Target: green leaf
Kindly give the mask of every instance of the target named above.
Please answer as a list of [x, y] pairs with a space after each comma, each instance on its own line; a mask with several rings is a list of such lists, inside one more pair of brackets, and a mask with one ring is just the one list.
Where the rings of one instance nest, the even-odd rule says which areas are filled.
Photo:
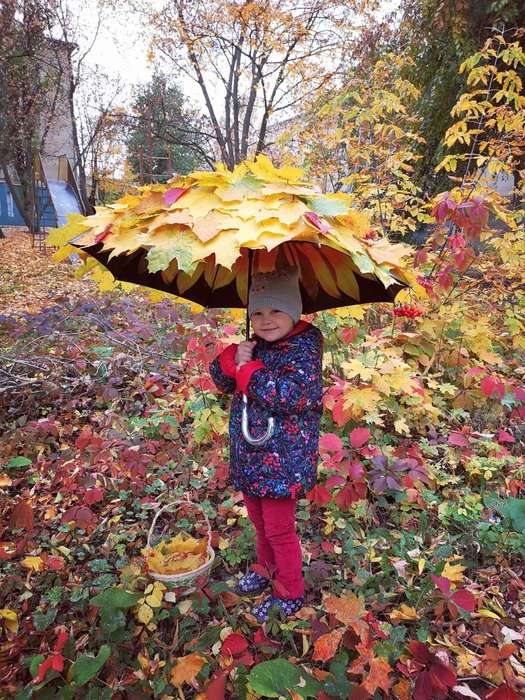
[[36, 630], [41, 631], [45, 630], [52, 624], [56, 617], [57, 613], [57, 608], [49, 608], [47, 611], [43, 612], [36, 611], [33, 615], [33, 624]]
[[115, 608], [102, 608], [100, 619], [101, 630], [106, 634], [111, 634], [115, 632], [120, 628], [126, 627], [126, 618], [124, 613], [121, 609]]
[[102, 572], [107, 571], [111, 568], [107, 560], [108, 559], [95, 559], [88, 563], [88, 567], [94, 572]]
[[191, 273], [192, 261], [192, 254], [187, 245], [174, 245], [168, 248], [154, 248], [150, 249], [147, 255], [148, 265], [148, 271], [153, 273], [165, 270], [169, 267], [170, 262], [176, 258], [179, 269]]
[[32, 461], [26, 457], [19, 456], [12, 459], [7, 463], [6, 468], [9, 469], [14, 469], [31, 465]]
[[121, 588], [113, 588], [106, 590], [90, 599], [90, 604], [97, 607], [106, 608], [126, 609], [135, 606], [142, 595], [138, 593], [131, 593]]
[[316, 697], [321, 686], [318, 682], [300, 668], [281, 658], [260, 663], [252, 669], [248, 676], [249, 685], [254, 691], [270, 698], [277, 698], [288, 695], [288, 691], [292, 690], [304, 698]]
[[82, 655], [72, 664], [70, 672], [72, 681], [78, 686], [82, 686], [96, 675], [104, 665], [111, 653], [111, 648], [107, 645], [103, 645], [100, 649], [98, 655], [94, 657], [86, 655]]
[[374, 273], [376, 267], [372, 260], [366, 255], [364, 253], [356, 252], [352, 252], [351, 255], [353, 261], [361, 273]]
[[349, 205], [345, 202], [339, 199], [323, 198], [307, 198], [306, 203], [310, 208], [313, 211], [319, 215], [326, 216], [338, 216], [347, 214], [349, 210]]
[[45, 656], [41, 655], [37, 655], [30, 658], [29, 669], [32, 677], [34, 678], [38, 675], [38, 671], [41, 664], [45, 659]]

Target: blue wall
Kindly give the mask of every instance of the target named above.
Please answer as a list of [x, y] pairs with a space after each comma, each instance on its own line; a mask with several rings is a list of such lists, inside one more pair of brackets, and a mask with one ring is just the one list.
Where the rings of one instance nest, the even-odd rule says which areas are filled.
[[[80, 212], [80, 207], [73, 190], [67, 183], [58, 181], [49, 181], [50, 192], [43, 187], [39, 187], [37, 194], [40, 203], [39, 208], [41, 213], [40, 224], [42, 228], [56, 227], [66, 223], [66, 214]], [[24, 222], [20, 214], [5, 182], [0, 181], [0, 226], [25, 226]]]

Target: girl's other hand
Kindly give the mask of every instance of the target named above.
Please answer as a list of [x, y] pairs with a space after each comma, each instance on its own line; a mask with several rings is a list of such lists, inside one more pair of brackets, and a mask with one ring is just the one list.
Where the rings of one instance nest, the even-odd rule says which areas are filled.
[[239, 367], [245, 363], [251, 361], [252, 359], [253, 348], [255, 347], [257, 341], [244, 341], [240, 343], [239, 342], [235, 357], [235, 364]]

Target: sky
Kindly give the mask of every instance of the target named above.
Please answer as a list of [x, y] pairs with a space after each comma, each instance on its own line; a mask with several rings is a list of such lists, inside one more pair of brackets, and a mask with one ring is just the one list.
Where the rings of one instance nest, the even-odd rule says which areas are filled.
[[[124, 87], [122, 95], [123, 101], [127, 101], [131, 93], [132, 86], [139, 82], [144, 83], [150, 79], [153, 71], [153, 63], [148, 60], [148, 44], [147, 33], [135, 17], [126, 16], [125, 11], [116, 9], [108, 18], [100, 28], [87, 61], [92, 65], [98, 64], [106, 71], [120, 77]], [[92, 42], [95, 26], [95, 14], [89, 10], [91, 3], [86, 3], [81, 0], [70, 0], [71, 5], [82, 8], [82, 22], [86, 29], [85, 36], [79, 38], [80, 50]], [[176, 82], [195, 107], [205, 108], [200, 88], [196, 82], [184, 74], [178, 74]], [[399, 4], [399, 0], [384, 0], [381, 4], [380, 14], [383, 15], [395, 9]], [[149, 0], [149, 6], [153, 8], [162, 6], [164, 0]]]

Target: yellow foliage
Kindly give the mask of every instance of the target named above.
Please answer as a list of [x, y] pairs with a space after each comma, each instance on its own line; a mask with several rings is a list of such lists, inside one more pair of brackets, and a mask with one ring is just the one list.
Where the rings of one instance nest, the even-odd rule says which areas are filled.
[[207, 559], [207, 538], [196, 539], [181, 532], [168, 542], [161, 542], [154, 548], [146, 548], [142, 550], [148, 570], [161, 574], [176, 574], [193, 571], [203, 565]]

